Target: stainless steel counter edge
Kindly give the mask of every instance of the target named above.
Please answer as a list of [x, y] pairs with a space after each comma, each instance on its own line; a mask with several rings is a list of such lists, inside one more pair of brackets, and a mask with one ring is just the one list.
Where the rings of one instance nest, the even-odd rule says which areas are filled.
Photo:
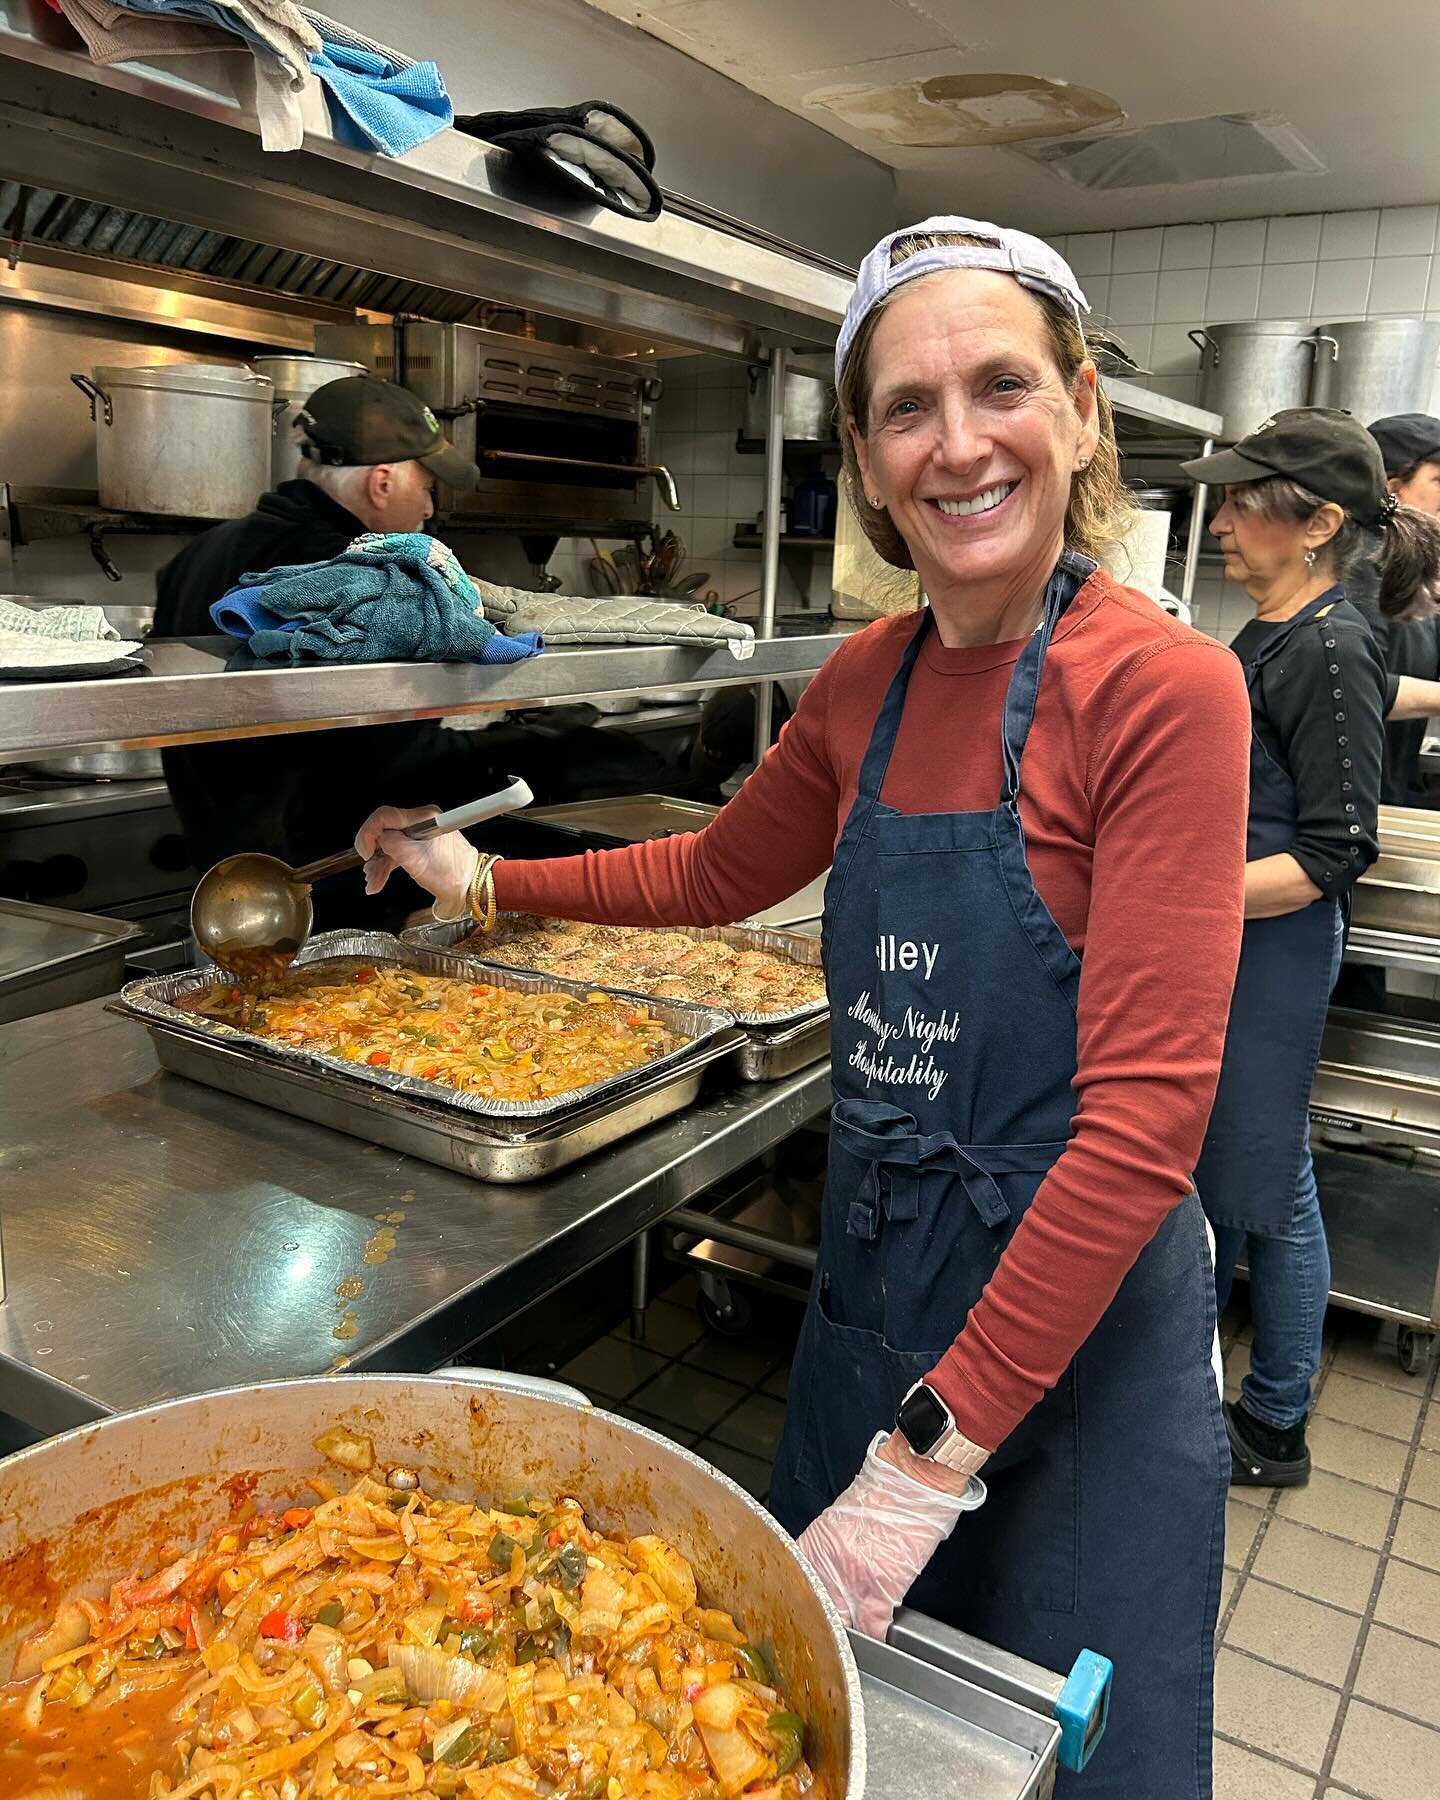
[[146, 1031], [90, 1002], [0, 1029], [0, 1216], [9, 1292], [0, 1307], [0, 1409], [49, 1432], [187, 1392], [332, 1369], [419, 1370], [434, 1367], [791, 1133], [829, 1103], [828, 1067], [821, 1063], [770, 1086], [711, 1090], [696, 1107], [543, 1183], [502, 1187], [483, 1184], [160, 1072]]
[[105, 680], [0, 682], [0, 755], [105, 742], [139, 748], [304, 730], [534, 707], [658, 688], [692, 691], [814, 672], [846, 638], [836, 634], [757, 640], [752, 657], [740, 662], [722, 647], [626, 645], [555, 648], [522, 662], [509, 664], [395, 663], [275, 668], [259, 665], [230, 640], [157, 640], [150, 645], [149, 671]]

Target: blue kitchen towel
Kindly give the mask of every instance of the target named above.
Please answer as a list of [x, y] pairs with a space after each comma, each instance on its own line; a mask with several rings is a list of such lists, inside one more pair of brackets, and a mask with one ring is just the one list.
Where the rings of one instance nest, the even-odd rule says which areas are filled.
[[[397, 158], [451, 125], [454, 111], [436, 63], [426, 61], [401, 66], [377, 50], [366, 49], [326, 36], [323, 49], [309, 58], [311, 68], [326, 88], [332, 124], [337, 140], [359, 149], [375, 149]], [[325, 36], [325, 25], [317, 20], [318, 27]]]
[[249, 639], [262, 632], [293, 631], [298, 628], [298, 620], [288, 619], [265, 604], [264, 587], [235, 587], [209, 608], [213, 622], [226, 634], [234, 637]]
[[483, 617], [483, 605], [473, 584], [448, 548], [425, 534], [366, 534], [355, 539], [341, 555], [324, 562], [288, 566], [246, 575], [209, 610], [216, 625], [231, 635], [248, 639], [249, 649], [259, 660], [300, 664], [309, 662], [448, 661], [507, 664], [539, 653], [544, 643], [539, 633], [502, 634]]

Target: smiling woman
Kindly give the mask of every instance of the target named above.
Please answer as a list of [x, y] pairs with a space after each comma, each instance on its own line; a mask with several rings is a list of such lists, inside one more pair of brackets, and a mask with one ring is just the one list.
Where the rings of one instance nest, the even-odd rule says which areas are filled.
[[[879, 553], [921, 575], [929, 609], [881, 621], [847, 639], [806, 691], [774, 750], [706, 831], [587, 857], [495, 867], [498, 906], [613, 924], [723, 924], [770, 906], [829, 868], [824, 943], [833, 1039], [831, 1149], [817, 1270], [798, 1349], [771, 1499], [856, 1627], [882, 1637], [900, 1600], [1049, 1667], [1067, 1667], [1086, 1646], [1119, 1663], [1106, 1749], [1061, 1791], [1080, 1800], [1209, 1800], [1211, 1689], [1228, 1458], [1210, 1355], [1215, 1323], [1213, 1275], [1191, 1176], [1215, 1088], [1241, 932], [1249, 707], [1236, 660], [1096, 569], [1095, 552], [1127, 522], [1112, 425], [1082, 334], [1087, 302], [1065, 261], [1038, 239], [979, 221], [944, 218], [885, 238], [865, 260], [836, 350], [850, 475]], [[450, 871], [399, 829], [415, 815], [384, 809], [358, 836], [374, 884], [402, 865], [458, 915], [475, 864]]]
[[[1063, 544], [1092, 557], [1124, 537], [1134, 512], [1121, 478], [1110, 404], [1096, 380], [1083, 329], [1070, 310], [1034, 298], [1008, 276], [957, 271], [953, 279], [941, 271], [937, 279], [890, 293], [862, 320], [848, 348], [837, 389], [842, 416], [852, 423], [842, 435], [845, 483], [864, 531], [878, 553], [895, 567], [915, 568], [917, 551], [931, 567], [921, 575], [932, 605], [951, 570], [969, 586], [985, 567], [1009, 570], [1017, 542], [1026, 541], [1028, 563], [1043, 564], [1045, 544], [1035, 542], [1035, 519], [1054, 513], [1056, 494], [1063, 496]], [[961, 433], [947, 452], [957, 470], [967, 461], [966, 431], [976, 442], [993, 437], [1001, 466], [988, 489], [950, 493], [933, 462], [937, 435]], [[980, 244], [974, 236], [917, 231], [898, 236], [889, 249], [890, 267], [897, 270], [917, 256]], [[947, 371], [967, 364], [973, 407], [945, 397]], [[949, 539], [925, 515], [927, 509], [944, 517], [986, 519], [986, 526], [958, 527]], [[884, 388], [872, 387], [871, 368], [886, 368]]]

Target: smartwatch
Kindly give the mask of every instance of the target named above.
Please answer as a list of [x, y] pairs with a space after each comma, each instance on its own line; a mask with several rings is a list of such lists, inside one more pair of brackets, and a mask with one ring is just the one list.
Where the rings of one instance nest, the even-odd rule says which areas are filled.
[[962, 1473], [971, 1474], [987, 1455], [975, 1446], [958, 1431], [949, 1408], [938, 1394], [922, 1380], [913, 1384], [902, 1400], [897, 1413], [896, 1427], [915, 1454]]

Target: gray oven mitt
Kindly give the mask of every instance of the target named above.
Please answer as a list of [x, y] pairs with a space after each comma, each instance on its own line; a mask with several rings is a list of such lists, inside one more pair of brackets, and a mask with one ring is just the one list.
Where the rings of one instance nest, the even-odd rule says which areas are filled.
[[508, 636], [525, 631], [543, 632], [547, 644], [634, 643], [723, 644], [737, 660], [746, 660], [754, 654], [754, 632], [747, 623], [710, 614], [700, 608], [640, 597], [544, 595], [478, 580], [474, 582], [483, 602], [486, 616]]

